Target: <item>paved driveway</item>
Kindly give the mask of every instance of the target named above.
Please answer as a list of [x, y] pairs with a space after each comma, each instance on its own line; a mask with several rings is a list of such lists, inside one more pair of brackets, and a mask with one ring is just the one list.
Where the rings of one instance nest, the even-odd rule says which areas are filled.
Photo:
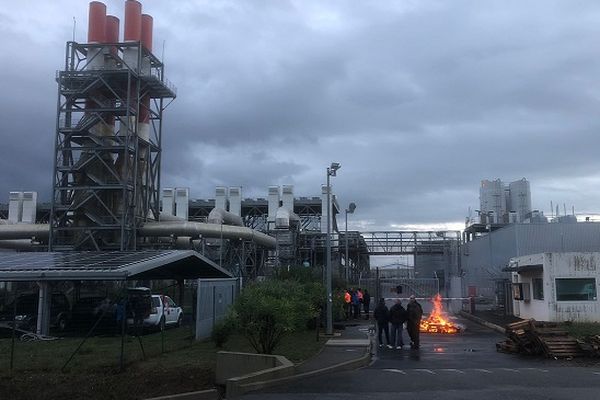
[[360, 370], [336, 373], [308, 379], [244, 396], [245, 399], [426, 399], [464, 400], [473, 399], [495, 400], [520, 399], [535, 400], [539, 399], [600, 400], [600, 365], [583, 367], [572, 361], [561, 361], [522, 357], [495, 352], [495, 343], [503, 338], [500, 334], [465, 320], [459, 320], [467, 328], [459, 335], [422, 335], [422, 345], [420, 350], [393, 350], [385, 348], [378, 350], [371, 365]]

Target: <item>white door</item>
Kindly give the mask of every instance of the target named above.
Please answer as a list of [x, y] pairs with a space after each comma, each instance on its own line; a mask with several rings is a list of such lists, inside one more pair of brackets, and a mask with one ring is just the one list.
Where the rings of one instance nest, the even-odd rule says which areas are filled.
[[[171, 298], [167, 296], [165, 296], [165, 312], [166, 316], [165, 316], [167, 324], [173, 324], [177, 322], [177, 315], [176, 308], [177, 306]], [[168, 304], [168, 309], [167, 307]]]

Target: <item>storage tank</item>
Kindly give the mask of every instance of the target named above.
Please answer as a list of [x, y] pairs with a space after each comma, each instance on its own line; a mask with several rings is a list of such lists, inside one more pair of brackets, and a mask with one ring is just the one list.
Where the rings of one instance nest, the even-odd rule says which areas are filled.
[[509, 183], [510, 194], [511, 211], [516, 211], [518, 222], [524, 221], [530, 214], [532, 210], [530, 186], [529, 182], [525, 178]]
[[499, 179], [493, 181], [485, 180], [481, 180], [480, 195], [480, 209], [482, 213], [489, 214], [490, 212], [494, 212], [497, 221], [502, 221], [507, 211], [506, 206], [505, 188], [503, 182]]

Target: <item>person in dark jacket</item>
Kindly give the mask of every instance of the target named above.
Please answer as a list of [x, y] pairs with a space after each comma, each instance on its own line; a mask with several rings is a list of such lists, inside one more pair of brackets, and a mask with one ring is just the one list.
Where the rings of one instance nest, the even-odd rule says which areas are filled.
[[407, 330], [411, 340], [411, 349], [418, 349], [420, 345], [420, 341], [419, 337], [420, 333], [420, 323], [423, 312], [421, 305], [417, 302], [414, 295], [411, 295], [407, 308], [408, 319], [407, 322]]
[[404, 346], [402, 334], [402, 329], [403, 325], [407, 320], [407, 312], [402, 305], [400, 299], [397, 299], [396, 303], [390, 308], [391, 337], [392, 345], [394, 349], [398, 346], [401, 348]]
[[360, 309], [360, 302], [357, 290], [353, 290], [351, 293], [352, 305], [352, 310], [353, 318], [356, 319], [359, 317]]
[[365, 289], [363, 295], [363, 303], [364, 311], [366, 316], [365, 319], [368, 320], [369, 318], [370, 305], [371, 297], [367, 289]]
[[378, 341], [379, 347], [383, 347], [382, 336], [382, 332], [385, 333], [386, 341], [388, 346], [390, 346], [388, 322], [389, 322], [389, 311], [385, 303], [385, 301], [382, 297], [374, 311], [374, 317], [377, 322], [378, 330]]

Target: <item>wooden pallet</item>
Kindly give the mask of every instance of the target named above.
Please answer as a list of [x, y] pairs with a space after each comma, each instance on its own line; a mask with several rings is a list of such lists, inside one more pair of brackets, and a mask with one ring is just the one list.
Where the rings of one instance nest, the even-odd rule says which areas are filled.
[[[561, 358], [578, 357], [584, 355], [576, 339], [568, 335], [568, 332], [560, 328], [558, 323], [537, 321], [530, 319], [506, 325], [506, 332], [507, 340], [496, 345], [497, 351], [526, 354], [531, 355], [542, 355], [553, 358]], [[600, 346], [600, 337], [598, 337], [598, 343]]]

